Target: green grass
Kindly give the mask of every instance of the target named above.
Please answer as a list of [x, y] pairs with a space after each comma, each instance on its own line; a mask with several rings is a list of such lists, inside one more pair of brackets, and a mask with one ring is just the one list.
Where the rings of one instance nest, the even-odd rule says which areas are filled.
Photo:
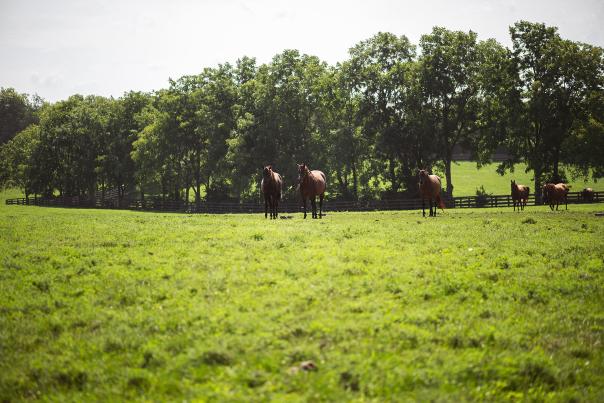
[[[140, 400], [293, 401], [510, 400], [603, 401], [604, 395], [604, 219], [593, 215], [602, 205], [570, 205], [568, 211], [550, 212], [547, 207], [531, 207], [519, 214], [506, 209], [448, 210], [434, 219], [422, 218], [420, 212], [333, 213], [320, 220], [302, 220], [300, 213], [288, 220], [268, 221], [260, 215], [189, 215], [0, 205], [0, 401], [35, 399], [54, 401]], [[312, 360], [319, 369], [310, 372], [290, 370], [305, 360]]]
[[[498, 163], [488, 164], [477, 170], [476, 162], [464, 161], [452, 163], [452, 180], [454, 187], [454, 196], [471, 196], [475, 195], [477, 189], [483, 186], [487, 192], [496, 195], [504, 195], [510, 193], [510, 180], [516, 180], [517, 183], [527, 185], [531, 188], [531, 193], [534, 192], [533, 172], [525, 172], [526, 164], [517, 164], [513, 173], [509, 172], [502, 176], [496, 173]], [[592, 180], [584, 181], [580, 179], [568, 181], [571, 186], [571, 191], [576, 192], [580, 191], [586, 187], [591, 187], [596, 190], [604, 190], [604, 185], [600, 182], [596, 182]], [[443, 187], [447, 186], [443, 174]]]

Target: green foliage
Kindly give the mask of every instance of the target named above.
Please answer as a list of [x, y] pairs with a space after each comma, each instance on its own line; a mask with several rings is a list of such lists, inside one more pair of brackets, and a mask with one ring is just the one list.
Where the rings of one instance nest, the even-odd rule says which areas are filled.
[[29, 125], [37, 122], [37, 112], [42, 105], [43, 101], [40, 97], [17, 93], [13, 88], [0, 88], [0, 146], [12, 139], [18, 133]]
[[[448, 210], [436, 219], [424, 219], [416, 212], [331, 213], [322, 220], [304, 221], [296, 214], [292, 220], [265, 221], [262, 215], [181, 215], [98, 210], [56, 209], [10, 206], [0, 205], [0, 400], [207, 400], [232, 401], [305, 400], [345, 401], [426, 400], [561, 400], [598, 401], [604, 390], [603, 318], [604, 300], [604, 221], [594, 218], [594, 205], [573, 205], [569, 211], [553, 213], [546, 207], [531, 207], [520, 215], [504, 209]], [[308, 359], [316, 363], [317, 371], [290, 370]]]
[[[8, 88], [0, 93], [0, 140], [16, 139], [0, 147], [0, 184], [20, 187], [28, 194], [75, 196], [89, 200], [98, 192], [116, 194], [118, 206], [126, 195], [177, 200], [258, 200], [261, 167], [270, 163], [285, 179], [285, 199], [296, 198], [297, 174], [296, 163], [303, 163], [327, 173], [329, 198], [360, 199], [415, 197], [418, 168], [444, 172], [447, 194], [453, 195], [454, 147], [462, 146], [479, 165], [488, 164], [493, 153], [503, 149], [509, 157], [498, 166], [503, 174], [521, 162], [534, 177], [533, 190], [539, 194], [542, 181], [561, 181], [580, 176], [598, 178], [604, 175], [604, 55], [602, 48], [561, 39], [555, 27], [521, 21], [510, 28], [512, 50], [491, 39], [482, 42], [474, 32], [452, 31], [438, 26], [421, 38], [417, 47], [407, 37], [381, 32], [352, 46], [346, 61], [331, 66], [314, 56], [286, 49], [267, 63], [258, 66], [254, 58], [243, 57], [233, 66], [227, 63], [170, 81], [168, 87], [149, 94], [131, 92], [118, 99], [76, 95], [48, 106]], [[455, 195], [470, 194], [461, 191], [465, 183], [459, 180]], [[26, 133], [17, 140], [18, 131]]]
[[[581, 167], [585, 173], [589, 170], [587, 161], [593, 161], [593, 156], [602, 154], [601, 141], [591, 137], [590, 146], [584, 148], [578, 144], [585, 144], [585, 132], [602, 119], [592, 101], [601, 94], [604, 83], [602, 72], [603, 60], [603, 49], [562, 39], [555, 28], [543, 24], [521, 21], [510, 27], [513, 48], [512, 57], [516, 78], [517, 97], [511, 103], [517, 112], [517, 126], [504, 141], [515, 156], [522, 159], [534, 173], [534, 187], [539, 196], [541, 191], [541, 184], [548, 181], [557, 182], [564, 178], [560, 168], [564, 163]], [[602, 133], [594, 137], [601, 138]], [[594, 168], [600, 163], [593, 163]]]

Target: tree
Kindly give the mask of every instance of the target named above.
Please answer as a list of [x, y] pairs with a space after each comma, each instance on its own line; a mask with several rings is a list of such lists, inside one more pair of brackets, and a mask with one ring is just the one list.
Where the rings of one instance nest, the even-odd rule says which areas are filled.
[[[257, 192], [262, 164], [272, 164], [283, 175], [285, 183], [293, 185], [297, 174], [295, 162], [305, 162], [312, 166], [321, 166], [326, 163], [319, 147], [319, 129], [317, 123], [321, 111], [319, 107], [318, 94], [321, 79], [327, 65], [314, 56], [302, 55], [297, 50], [286, 50], [273, 58], [272, 62], [255, 69], [249, 61], [238, 66], [237, 81], [242, 82], [240, 86], [236, 130], [229, 140], [229, 158], [239, 182], [238, 186], [251, 193]], [[246, 178], [250, 181], [245, 185], [242, 178]], [[255, 70], [255, 75], [251, 79], [251, 73]]]
[[32, 192], [35, 187], [34, 183], [36, 179], [32, 172], [34, 151], [38, 146], [40, 139], [40, 130], [39, 126], [32, 124], [20, 132], [0, 148], [0, 183], [8, 186], [12, 186], [22, 189], [27, 199]]
[[129, 92], [119, 99], [110, 101], [107, 112], [106, 130], [101, 133], [99, 140], [99, 154], [97, 160], [96, 170], [103, 197], [107, 188], [117, 189], [119, 203], [121, 204], [127, 190], [134, 187], [135, 166], [131, 156], [132, 146], [138, 132], [143, 129], [137, 117], [151, 101], [150, 95], [139, 92]]
[[17, 93], [13, 88], [0, 88], [0, 145], [6, 143], [29, 125], [38, 121], [37, 112], [41, 107], [43, 102], [41, 98], [36, 95], [31, 97], [26, 94]]
[[367, 140], [375, 157], [371, 162], [373, 175], [384, 178], [389, 184], [390, 192], [397, 192], [404, 186], [411, 187], [412, 176], [416, 166], [408, 154], [407, 137], [410, 133], [411, 115], [410, 110], [411, 100], [409, 87], [415, 48], [405, 36], [398, 37], [389, 33], [379, 33], [373, 37], [354, 46], [350, 51], [349, 74], [354, 90], [360, 94], [360, 109], [359, 113], [362, 118], [363, 133]]
[[[521, 105], [518, 115], [518, 129], [507, 141], [508, 147], [517, 158], [527, 163], [527, 168], [533, 171], [536, 198], [541, 198], [541, 185], [544, 180], [561, 181], [560, 163], [566, 161], [571, 164], [578, 162], [570, 152], [577, 142], [576, 135], [585, 133], [586, 127], [597, 130], [597, 111], [598, 95], [602, 90], [602, 50], [561, 39], [556, 28], [530, 22], [520, 21], [510, 28], [513, 46], [513, 60], [515, 65], [516, 85]], [[592, 153], [583, 148], [588, 155]]]
[[441, 27], [435, 27], [431, 34], [423, 35], [420, 40], [421, 55], [419, 59], [422, 79], [422, 87], [426, 104], [431, 116], [431, 125], [432, 135], [437, 146], [439, 156], [443, 163], [447, 185], [447, 195], [452, 196], [454, 187], [452, 182], [451, 169], [453, 150], [456, 145], [469, 141], [470, 136], [478, 130], [477, 122], [480, 104], [480, 89], [478, 77], [479, 69], [479, 53], [476, 33], [472, 32], [450, 31]]
[[350, 75], [350, 64], [346, 62], [327, 70], [321, 80], [319, 100], [322, 118], [318, 123], [322, 135], [320, 141], [327, 164], [327, 169], [336, 182], [337, 188], [332, 187], [331, 195], [357, 199], [359, 195], [359, 177], [364, 159], [369, 157], [368, 146], [366, 139], [363, 135], [359, 121], [360, 95], [354, 91]]

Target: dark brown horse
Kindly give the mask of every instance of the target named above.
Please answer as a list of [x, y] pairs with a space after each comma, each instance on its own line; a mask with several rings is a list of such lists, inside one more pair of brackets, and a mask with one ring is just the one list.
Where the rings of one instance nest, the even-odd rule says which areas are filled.
[[561, 202], [564, 201], [567, 210], [567, 195], [569, 191], [570, 187], [563, 183], [554, 184], [552, 183], [547, 183], [542, 187], [543, 200], [548, 202], [551, 210], [554, 211], [554, 203], [556, 206], [556, 210], [558, 210], [558, 207]]
[[583, 202], [589, 203], [593, 202], [594, 198], [594, 192], [592, 188], [584, 188], [581, 193], [581, 195]]
[[514, 211], [518, 204], [519, 211], [524, 209], [527, 203], [528, 198], [530, 193], [530, 188], [527, 186], [516, 184], [515, 180], [511, 180], [511, 194], [513, 203]]
[[270, 209], [270, 218], [275, 220], [278, 216], [278, 206], [282, 193], [282, 185], [283, 181], [281, 175], [272, 170], [272, 165], [264, 166], [263, 173], [263, 177], [261, 183], [261, 190], [263, 194], [265, 202], [265, 217], [267, 219], [269, 207]]
[[[297, 164], [299, 176], [298, 179], [300, 192], [304, 209], [304, 220], [307, 216], [306, 209], [306, 199], [310, 199], [312, 210], [312, 218], [322, 218], [322, 206], [324, 195], [326, 188], [326, 177], [324, 173], [318, 170], [310, 170], [307, 165], [303, 163], [304, 164]], [[316, 201], [316, 196], [319, 196], [319, 213], [317, 216]]]
[[[441, 189], [441, 179], [436, 175], [431, 175], [425, 170], [419, 170], [419, 194], [422, 201], [422, 213], [425, 218], [425, 200], [428, 199], [430, 208], [429, 216], [436, 216], [436, 208], [439, 207], [444, 211], [445, 205], [440, 195]], [[434, 201], [434, 210], [433, 207], [433, 199]]]

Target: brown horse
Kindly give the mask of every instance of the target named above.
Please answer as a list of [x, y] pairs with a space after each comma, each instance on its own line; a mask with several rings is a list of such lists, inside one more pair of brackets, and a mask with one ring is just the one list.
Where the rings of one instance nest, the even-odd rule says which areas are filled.
[[[419, 193], [422, 200], [422, 213], [425, 218], [425, 199], [429, 200], [430, 209], [429, 216], [436, 216], [436, 206], [440, 207], [444, 212], [445, 205], [440, 195], [441, 189], [441, 179], [436, 175], [431, 175], [425, 170], [419, 170]], [[433, 199], [434, 201], [434, 210], [433, 207]]]
[[[324, 173], [318, 170], [310, 170], [307, 165], [303, 163], [304, 164], [297, 164], [299, 176], [298, 179], [300, 192], [304, 209], [304, 218], [305, 220], [307, 215], [306, 210], [306, 199], [310, 199], [312, 210], [312, 218], [322, 218], [322, 206], [324, 195], [326, 188], [326, 177]], [[317, 194], [319, 197], [319, 213], [317, 217], [316, 200]]]
[[511, 180], [511, 194], [513, 203], [514, 211], [518, 204], [519, 211], [524, 209], [527, 203], [528, 198], [530, 193], [530, 188], [527, 186], [516, 184], [515, 180]]
[[594, 192], [592, 188], [584, 188], [581, 193], [581, 195], [583, 202], [589, 203], [593, 202], [594, 198]]
[[543, 200], [548, 202], [551, 210], [554, 211], [554, 203], [556, 206], [556, 210], [558, 210], [558, 207], [561, 202], [564, 201], [567, 210], [567, 195], [569, 191], [570, 187], [563, 183], [554, 184], [552, 183], [547, 183], [542, 187]]
[[278, 216], [278, 204], [281, 198], [282, 192], [282, 185], [283, 181], [281, 175], [272, 170], [272, 165], [264, 166], [263, 173], [263, 177], [261, 183], [261, 190], [264, 196], [265, 204], [265, 217], [267, 219], [269, 207], [270, 209], [270, 218], [275, 220]]

